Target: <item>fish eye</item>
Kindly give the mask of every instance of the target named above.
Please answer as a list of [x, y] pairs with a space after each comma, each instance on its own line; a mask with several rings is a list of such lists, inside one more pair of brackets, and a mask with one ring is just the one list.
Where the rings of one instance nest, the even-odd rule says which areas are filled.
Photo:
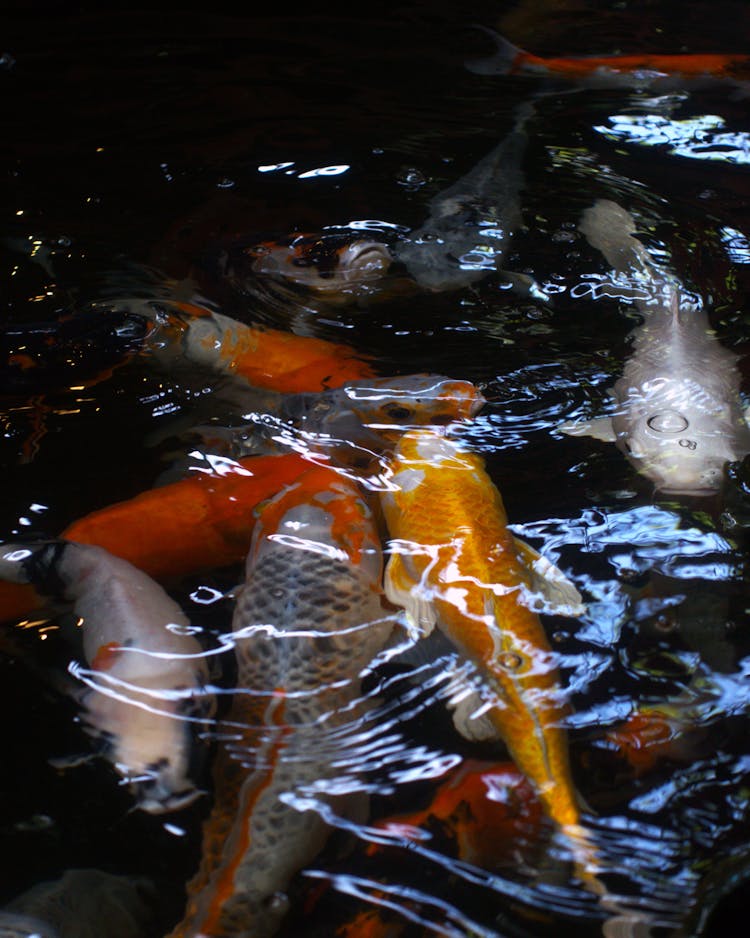
[[413, 410], [401, 404], [387, 404], [382, 408], [385, 415], [397, 421], [403, 421], [408, 419], [413, 416]]

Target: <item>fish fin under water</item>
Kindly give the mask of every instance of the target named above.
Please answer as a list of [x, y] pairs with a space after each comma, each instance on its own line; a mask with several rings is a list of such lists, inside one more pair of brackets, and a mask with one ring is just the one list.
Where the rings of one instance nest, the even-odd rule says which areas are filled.
[[617, 438], [614, 429], [611, 417], [598, 417], [587, 420], [575, 421], [567, 421], [557, 426], [557, 430], [569, 436], [590, 436], [601, 441], [615, 443]]
[[572, 617], [580, 617], [586, 610], [582, 596], [575, 586], [556, 565], [522, 540], [514, 537], [515, 546], [521, 558], [531, 573], [530, 593], [540, 596], [546, 607], [541, 611], [551, 614]]
[[384, 591], [388, 600], [395, 605], [405, 610], [408, 622], [408, 630], [415, 639], [428, 636], [433, 630], [437, 622], [437, 615], [431, 602], [414, 591], [418, 583], [416, 573], [411, 567], [408, 556], [394, 552], [389, 559], [384, 578]]
[[495, 46], [495, 50], [491, 55], [467, 59], [464, 63], [467, 70], [475, 74], [491, 76], [496, 75], [507, 75], [513, 72], [517, 62], [528, 55], [524, 50], [493, 30], [480, 24], [472, 24], [472, 28], [484, 33], [490, 37]]

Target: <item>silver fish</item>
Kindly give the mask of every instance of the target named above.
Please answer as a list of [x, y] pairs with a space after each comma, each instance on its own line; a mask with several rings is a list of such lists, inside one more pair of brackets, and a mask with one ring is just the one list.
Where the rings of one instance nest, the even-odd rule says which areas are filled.
[[88, 730], [109, 740], [111, 762], [133, 790], [140, 808], [153, 813], [176, 810], [200, 795], [191, 776], [198, 732], [213, 704], [204, 687], [209, 677], [201, 645], [190, 633], [190, 624], [182, 610], [153, 579], [127, 562], [96, 546], [58, 540], [32, 543], [16, 543], [0, 545], [0, 579], [33, 584], [39, 593], [70, 606], [80, 621], [87, 668], [71, 666], [71, 671], [91, 689], [83, 699]]
[[355, 783], [343, 779], [347, 736], [356, 730], [364, 704], [360, 689], [360, 675], [387, 641], [395, 625], [391, 614], [384, 609], [381, 590], [382, 554], [374, 518], [355, 486], [332, 470], [313, 468], [262, 508], [248, 557], [246, 580], [239, 594], [233, 620], [233, 638], [237, 655], [238, 687], [226, 729], [231, 738], [224, 746], [216, 770], [215, 808], [205, 827], [201, 870], [188, 888], [190, 896], [186, 917], [169, 938], [230, 934], [236, 938], [265, 938], [275, 933], [288, 907], [285, 891], [292, 876], [319, 852], [329, 835], [325, 806], [350, 815], [364, 808]]
[[435, 292], [461, 288], [479, 280], [500, 267], [514, 233], [522, 224], [520, 196], [524, 181], [521, 166], [527, 144], [526, 124], [534, 113], [533, 106], [525, 103], [518, 107], [512, 129], [498, 145], [463, 177], [431, 200], [429, 218], [420, 228], [413, 231], [392, 249], [396, 259], [404, 264], [415, 281], [422, 287]]
[[636, 222], [626, 210], [610, 200], [599, 200], [584, 213], [579, 227], [594, 248], [600, 249], [614, 270], [611, 282], [602, 286], [602, 292], [632, 300], [645, 321], [632, 334], [633, 353], [626, 362], [623, 373], [610, 392], [617, 406], [612, 416], [576, 423], [564, 423], [560, 429], [571, 435], [586, 435], [616, 443], [636, 469], [664, 492], [698, 495], [713, 494], [721, 488], [726, 463], [737, 460], [750, 451], [750, 433], [739, 397], [740, 379], [736, 356], [718, 343], [700, 299], [688, 294], [674, 274], [659, 267], [636, 236]]

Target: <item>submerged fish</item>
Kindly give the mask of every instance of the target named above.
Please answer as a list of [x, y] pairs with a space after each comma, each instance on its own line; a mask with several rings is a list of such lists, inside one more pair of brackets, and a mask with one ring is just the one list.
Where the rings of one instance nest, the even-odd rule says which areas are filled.
[[539, 57], [520, 48], [490, 29], [477, 27], [491, 37], [497, 48], [493, 56], [466, 62], [470, 71], [486, 75], [520, 75], [538, 78], [560, 78], [581, 84], [589, 88], [622, 88], [645, 89], [662, 92], [691, 85], [702, 85], [720, 83], [733, 85], [744, 95], [750, 93], [750, 56], [746, 54], [644, 54], [574, 57]]
[[315, 234], [295, 232], [285, 239], [249, 245], [230, 245], [226, 251], [222, 265], [222, 275], [232, 284], [242, 287], [250, 274], [260, 274], [288, 280], [331, 298], [353, 298], [381, 279], [393, 262], [387, 244], [379, 241], [330, 232]]
[[632, 335], [633, 351], [611, 393], [617, 407], [613, 415], [579, 423], [565, 423], [560, 429], [571, 435], [588, 435], [617, 444], [636, 469], [653, 482], [660, 491], [698, 495], [712, 494], [721, 488], [726, 463], [737, 460], [750, 451], [750, 433], [739, 397], [740, 379], [736, 356], [718, 342], [700, 302], [688, 297], [676, 277], [658, 267], [635, 234], [636, 222], [626, 210], [610, 200], [598, 200], [583, 216], [579, 228], [615, 270], [610, 293], [632, 299], [645, 321]]
[[[392, 249], [396, 259], [405, 265], [409, 273], [420, 286], [432, 291], [456, 289], [472, 283], [499, 269], [515, 232], [522, 224], [520, 193], [523, 187], [521, 166], [527, 143], [526, 125], [534, 112], [531, 104], [523, 104], [518, 108], [512, 128], [502, 142], [463, 177], [431, 200], [429, 219], [418, 229], [413, 231]], [[523, 280], [516, 275], [508, 274], [509, 279]]]
[[175, 810], [192, 802], [199, 794], [193, 776], [200, 732], [213, 702], [203, 687], [209, 678], [201, 646], [189, 632], [189, 622], [181, 609], [154, 580], [127, 562], [96, 546], [58, 540], [39, 543], [10, 543], [0, 546], [0, 578], [18, 583], [31, 583], [39, 593], [69, 605], [80, 620], [84, 654], [89, 668], [78, 668], [76, 673], [90, 688], [84, 699], [85, 720], [91, 732], [105, 736], [110, 746], [110, 759], [120, 775], [130, 784], [140, 808], [153, 813]]
[[430, 430], [415, 430], [404, 435], [395, 449], [390, 490], [380, 497], [393, 551], [384, 578], [388, 599], [406, 608], [419, 631], [428, 632], [436, 624], [464, 656], [475, 662], [491, 690], [481, 708], [486, 716], [462, 712], [456, 725], [468, 736], [486, 736], [494, 730], [504, 740], [517, 766], [531, 780], [549, 816], [564, 829], [573, 830], [579, 824], [580, 811], [570, 772], [564, 723], [566, 712], [555, 659], [537, 614], [532, 610], [534, 586], [526, 549], [511, 536], [502, 500], [478, 457], [465, 451], [448, 438]]
[[68, 870], [57, 880], [37, 884], [10, 902], [0, 913], [0, 938], [100, 938], [105, 935], [109, 938], [142, 938], [146, 934], [151, 934], [156, 921], [157, 894], [154, 885], [147, 879], [115, 875], [100, 870], [83, 868]]
[[370, 450], [376, 455], [389, 443], [411, 427], [426, 425], [440, 426], [473, 418], [485, 403], [483, 396], [472, 382], [428, 374], [415, 374], [347, 383], [341, 387], [319, 393], [278, 396], [274, 399], [262, 398], [260, 402], [264, 410], [244, 414], [251, 426], [243, 429], [229, 431], [228, 435], [233, 455], [238, 456], [262, 448], [268, 436], [277, 443], [280, 439], [304, 454], [321, 447], [338, 461], [342, 461], [347, 451], [352, 455]]
[[343, 812], [355, 808], [331, 793], [357, 790], [337, 777], [348, 770], [335, 767], [345, 759], [347, 727], [356, 729], [360, 700], [360, 675], [387, 641], [394, 626], [393, 616], [385, 611], [381, 589], [382, 555], [373, 516], [356, 487], [331, 469], [314, 468], [261, 508], [233, 621], [239, 685], [227, 724], [227, 735], [216, 770], [215, 808], [204, 829], [204, 847], [200, 870], [189, 887], [190, 898], [185, 919], [172, 933], [172, 938], [198, 935], [261, 938], [275, 933], [288, 907], [285, 891], [293, 875], [318, 853], [328, 836], [324, 804]]

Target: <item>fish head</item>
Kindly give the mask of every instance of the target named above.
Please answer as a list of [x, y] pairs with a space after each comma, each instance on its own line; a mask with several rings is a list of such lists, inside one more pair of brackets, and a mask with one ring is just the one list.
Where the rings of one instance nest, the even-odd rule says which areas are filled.
[[118, 679], [111, 673], [89, 672], [90, 690], [83, 699], [84, 710], [83, 719], [89, 733], [104, 740], [106, 755], [134, 797], [138, 808], [152, 814], [168, 813], [186, 807], [203, 793], [195, 783], [207, 750], [202, 737], [214, 704], [209, 695], [198, 695], [186, 687], [165, 688], [159, 679], [149, 682], [140, 679], [137, 685]]
[[386, 273], [391, 264], [390, 251], [385, 243], [367, 239], [352, 239], [348, 236], [333, 233], [320, 235], [297, 233], [288, 238], [278, 241], [266, 242], [246, 249], [245, 253], [251, 260], [252, 272], [285, 279], [322, 294], [334, 294], [338, 292], [355, 292], [357, 287], [377, 280]]
[[709, 495], [719, 491], [723, 483], [726, 463], [737, 459], [750, 450], [750, 433], [738, 406], [729, 400], [719, 398], [705, 385], [697, 381], [675, 380], [665, 376], [644, 381], [639, 388], [629, 387], [625, 395], [619, 395], [620, 409], [611, 419], [616, 443], [639, 472], [654, 483], [658, 491], [677, 494]]
[[473, 418], [485, 403], [485, 399], [473, 383], [430, 374], [416, 374], [383, 379], [372, 379], [365, 382], [352, 382], [339, 389], [348, 409], [362, 425], [379, 434], [387, 436], [400, 435], [411, 428], [428, 425], [440, 426]]

